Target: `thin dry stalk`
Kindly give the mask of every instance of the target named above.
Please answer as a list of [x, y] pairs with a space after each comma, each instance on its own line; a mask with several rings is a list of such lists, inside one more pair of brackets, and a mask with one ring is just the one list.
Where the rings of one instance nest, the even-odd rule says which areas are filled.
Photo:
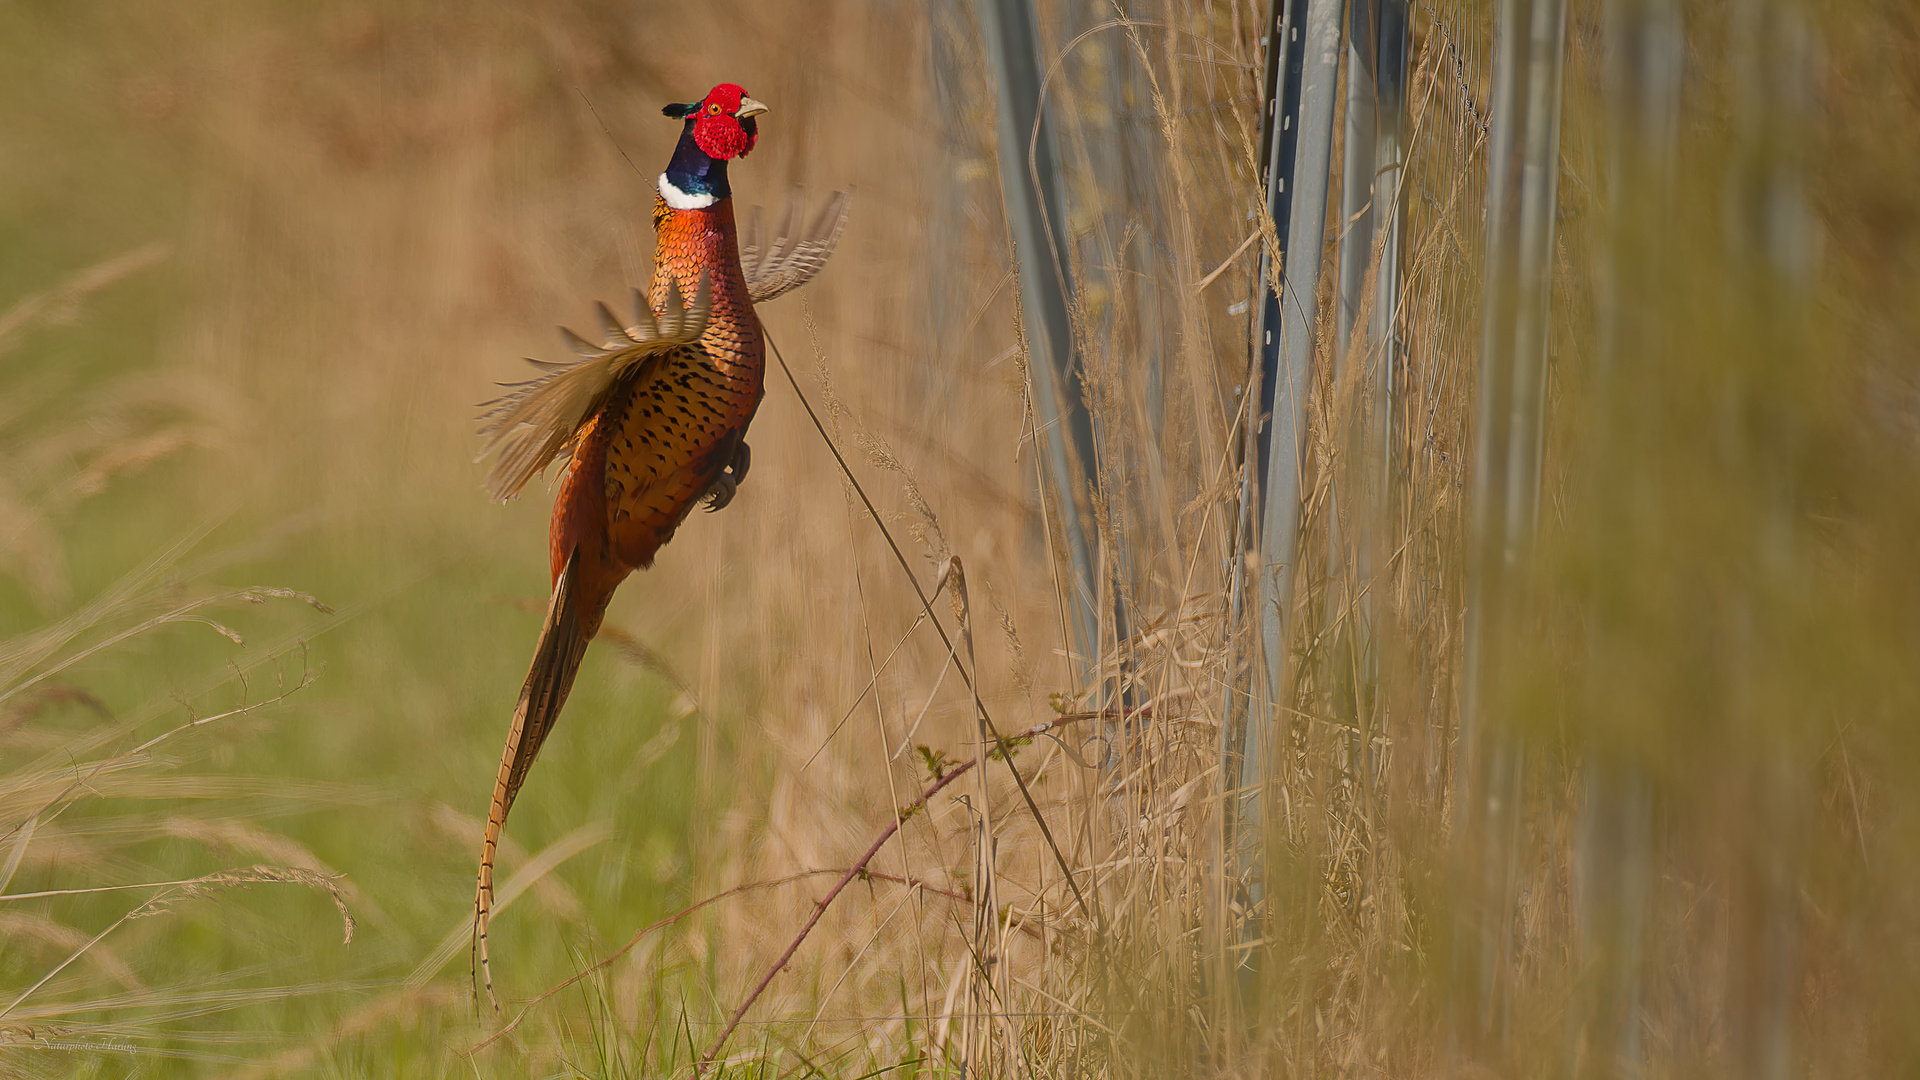
[[[755, 985], [731, 1015], [720, 1035], [695, 1067], [696, 1075], [712, 1064], [744, 1016], [780, 971], [786, 966], [828, 909], [849, 883], [866, 872], [866, 867], [907, 820], [925, 809], [929, 800], [981, 763], [993, 757], [1011, 758], [1014, 742], [997, 738], [992, 748], [942, 773], [909, 805], [901, 809], [856, 862], [846, 870], [824, 898], [815, 902], [812, 914], [780, 956]], [[1018, 733], [1013, 739], [1031, 739], [1095, 714], [1061, 716]]]

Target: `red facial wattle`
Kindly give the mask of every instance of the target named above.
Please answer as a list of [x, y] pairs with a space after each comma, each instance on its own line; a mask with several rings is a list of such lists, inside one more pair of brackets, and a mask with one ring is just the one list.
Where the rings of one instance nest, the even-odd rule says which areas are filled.
[[700, 149], [716, 160], [729, 160], [749, 154], [757, 141], [757, 124], [750, 118], [743, 120], [735, 116], [746, 97], [745, 90], [734, 84], [722, 84], [715, 87], [699, 105], [693, 135]]
[[746, 155], [753, 147], [758, 133], [747, 131], [744, 123], [731, 115], [702, 115], [695, 125], [694, 138], [701, 149], [716, 160], [728, 160]]

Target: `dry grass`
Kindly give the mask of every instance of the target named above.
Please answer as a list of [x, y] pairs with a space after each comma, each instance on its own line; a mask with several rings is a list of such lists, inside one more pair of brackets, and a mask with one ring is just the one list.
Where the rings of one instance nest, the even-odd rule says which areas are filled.
[[[13, 577], [0, 656], [0, 863], [8, 898], [4, 1069], [57, 1076], [149, 1051], [148, 1070], [241, 1075], [686, 1075], [751, 997], [717, 1058], [735, 1075], [1854, 1075], [1910, 1069], [1912, 821], [1916, 498], [1913, 142], [1920, 54], [1910, 14], [1866, 0], [1806, 15], [1812, 88], [1753, 125], [1740, 4], [1687, 11], [1688, 73], [1668, 185], [1648, 192], [1619, 179], [1598, 9], [1576, 5], [1568, 76], [1545, 513], [1527, 595], [1482, 698], [1505, 758], [1464, 761], [1458, 746], [1492, 5], [1417, 5], [1390, 486], [1370, 499], [1377, 342], [1319, 354], [1286, 699], [1272, 714], [1261, 909], [1245, 913], [1221, 871], [1220, 723], [1251, 630], [1226, 615], [1253, 280], [1258, 7], [1170, 2], [1083, 38], [1050, 85], [1065, 169], [1074, 319], [1100, 442], [1090, 526], [1107, 595], [1129, 614], [1081, 683], [1064, 628], [1057, 496], [1044, 500], [993, 155], [992, 97], [965, 6], [877, 13], [824, 0], [752, 11], [324, 6], [290, 15], [130, 9], [95, 43], [79, 24], [15, 21], [53, 57], [29, 76], [85, 88], [64, 106], [164, 197], [144, 234], [44, 233], [49, 257], [0, 317], [7, 358], [78, 358], [9, 368], [0, 431], [0, 568]], [[495, 965], [512, 1030], [475, 1022], [460, 963], [477, 810], [541, 605], [543, 499], [490, 508], [480, 492], [466, 407], [594, 298], [645, 280], [649, 193], [578, 102], [584, 91], [643, 170], [666, 151], [657, 104], [729, 77], [774, 107], [736, 182], [745, 202], [779, 203], [788, 183], [859, 188], [850, 233], [822, 278], [765, 319], [852, 475], [846, 476], [777, 370], [753, 434], [755, 475], [726, 513], [700, 519], [622, 592], [504, 850]], [[1822, 242], [1789, 287], [1768, 276], [1749, 181], [1791, 175]], [[240, 573], [341, 600], [339, 616], [232, 617], [198, 598], [286, 600], [218, 585]], [[1475, 832], [1475, 768], [1513, 777], [1509, 833]], [[43, 162], [66, 151], [54, 109], [7, 129]], [[1043, 11], [1051, 49], [1115, 14], [1061, 5]], [[24, 202], [58, 185], [50, 167], [0, 170]], [[364, 924], [344, 955], [333, 948], [329, 898]], [[190, 770], [149, 751], [197, 746]], [[108, 185], [83, 197], [145, 206]]]

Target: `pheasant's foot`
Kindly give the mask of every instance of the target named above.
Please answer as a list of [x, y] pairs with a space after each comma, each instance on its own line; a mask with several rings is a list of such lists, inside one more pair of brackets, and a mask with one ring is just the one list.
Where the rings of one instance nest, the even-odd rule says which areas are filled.
[[714, 480], [703, 497], [706, 503], [706, 511], [711, 512], [721, 510], [731, 502], [737, 490], [737, 478], [724, 470]]
[[733, 499], [750, 466], [750, 448], [743, 440], [736, 447], [730, 462], [715, 479], [703, 497], [708, 512], [715, 512], [727, 506]]

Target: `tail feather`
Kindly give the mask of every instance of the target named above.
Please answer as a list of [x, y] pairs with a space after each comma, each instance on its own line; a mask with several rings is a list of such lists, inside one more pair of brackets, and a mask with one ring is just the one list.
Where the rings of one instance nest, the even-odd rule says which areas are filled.
[[487, 939], [489, 918], [492, 912], [494, 866], [498, 845], [510, 808], [569, 693], [591, 633], [583, 627], [579, 599], [579, 554], [571, 554], [562, 573], [556, 578], [540, 640], [517, 705], [505, 745], [487, 819], [475, 901], [472, 950], [477, 956], [477, 974], [484, 980], [488, 999], [497, 1013], [499, 1006], [493, 990]]

